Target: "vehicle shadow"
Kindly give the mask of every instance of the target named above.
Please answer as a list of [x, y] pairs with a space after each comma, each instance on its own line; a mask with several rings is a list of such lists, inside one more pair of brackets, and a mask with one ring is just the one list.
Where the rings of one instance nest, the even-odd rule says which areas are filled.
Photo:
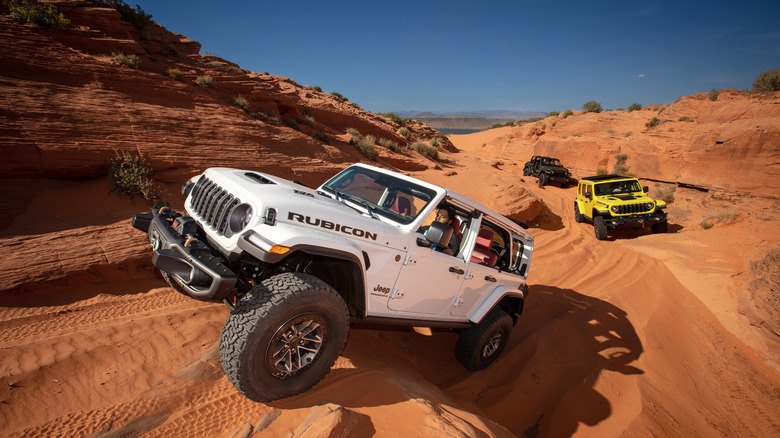
[[[428, 404], [451, 406], [494, 421], [518, 436], [571, 436], [581, 423], [594, 425], [608, 418], [612, 412], [609, 400], [596, 389], [596, 384], [604, 370], [631, 376], [644, 373], [631, 364], [643, 353], [642, 344], [632, 324], [623, 310], [605, 301], [553, 286], [534, 285], [507, 347], [497, 361], [485, 370], [471, 372], [462, 367], [453, 356], [457, 334], [450, 331], [434, 331], [424, 336], [409, 329], [366, 327], [353, 327], [346, 349], [336, 365], [320, 384], [304, 394], [270, 404], [277, 409], [296, 409], [330, 402], [352, 409], [424, 402]], [[467, 403], [460, 406], [454, 400]], [[476, 412], [469, 405], [479, 408]]]
[[[610, 231], [607, 240], [612, 241], [619, 240], [629, 240], [638, 238], [644, 236], [655, 234], [650, 227], [645, 227], [641, 228], [633, 228], [619, 229]], [[660, 234], [675, 234], [681, 232], [684, 228], [682, 225], [670, 223], [669, 222], [667, 231]]]

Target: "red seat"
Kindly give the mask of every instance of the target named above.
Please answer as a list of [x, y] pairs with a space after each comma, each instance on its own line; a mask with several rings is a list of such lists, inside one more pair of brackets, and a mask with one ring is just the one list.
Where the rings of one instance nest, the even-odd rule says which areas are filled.
[[470, 259], [471, 262], [481, 264], [490, 267], [494, 267], [497, 261], [498, 256], [490, 250], [493, 241], [494, 235], [493, 231], [482, 228], [479, 232], [473, 252]]
[[391, 210], [397, 213], [405, 215], [411, 215], [411, 203], [409, 199], [404, 197], [397, 197], [393, 206]]

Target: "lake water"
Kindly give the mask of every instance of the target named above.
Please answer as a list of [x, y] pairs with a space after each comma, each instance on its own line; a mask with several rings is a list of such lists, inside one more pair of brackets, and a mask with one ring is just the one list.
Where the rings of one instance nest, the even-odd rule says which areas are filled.
[[469, 134], [483, 131], [483, 129], [460, 129], [448, 128], [444, 128], [442, 129], [437, 129], [437, 132], [438, 131], [445, 135], [458, 135]]

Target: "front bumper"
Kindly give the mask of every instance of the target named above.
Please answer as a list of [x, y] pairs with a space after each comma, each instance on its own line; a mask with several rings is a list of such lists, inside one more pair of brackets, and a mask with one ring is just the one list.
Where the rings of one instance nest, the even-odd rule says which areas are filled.
[[562, 184], [572, 185], [576, 184], [578, 180], [565, 175], [557, 174], [547, 174], [547, 181], [551, 183], [555, 183]]
[[630, 228], [639, 228], [667, 221], [667, 215], [664, 211], [654, 212], [655, 213], [618, 216], [614, 217], [604, 216], [604, 222], [609, 229]]
[[196, 225], [192, 219], [171, 210], [167, 203], [157, 203], [149, 213], [134, 214], [132, 226], [146, 232], [153, 250], [152, 260], [155, 267], [167, 273], [193, 298], [206, 301], [224, 299], [231, 293], [237, 281], [237, 275], [229, 269], [222, 258], [206, 244], [194, 238], [197, 234]]

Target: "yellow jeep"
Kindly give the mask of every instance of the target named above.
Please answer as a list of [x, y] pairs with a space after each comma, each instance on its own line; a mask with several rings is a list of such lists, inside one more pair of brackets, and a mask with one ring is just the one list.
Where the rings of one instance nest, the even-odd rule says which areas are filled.
[[636, 178], [612, 174], [587, 177], [580, 179], [574, 206], [575, 221], [579, 223], [586, 221], [593, 222], [596, 237], [600, 240], [606, 239], [609, 230], [624, 228], [635, 228], [644, 227], [649, 225], [654, 233], [663, 233], [667, 231], [667, 215], [665, 211], [666, 205], [664, 201], [651, 199], [646, 193], [648, 188], [642, 187]]

